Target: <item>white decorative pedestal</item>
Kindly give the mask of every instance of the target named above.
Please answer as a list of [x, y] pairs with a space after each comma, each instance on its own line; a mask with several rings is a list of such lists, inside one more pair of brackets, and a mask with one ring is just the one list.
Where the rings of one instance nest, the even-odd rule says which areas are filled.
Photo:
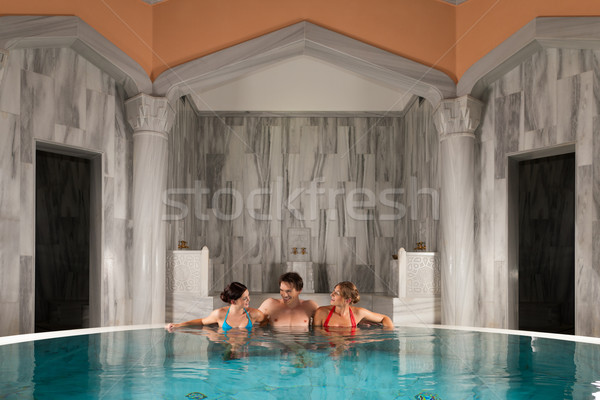
[[210, 272], [209, 248], [205, 247], [201, 250], [179, 250], [167, 252], [166, 275], [166, 320], [170, 322], [180, 322], [206, 316], [213, 310], [213, 298], [209, 296]]
[[313, 262], [291, 261], [286, 263], [285, 272], [296, 272], [302, 277], [303, 281], [303, 288], [302, 293], [314, 293], [314, 281]]
[[392, 260], [393, 268], [398, 270], [398, 297], [394, 299], [394, 306], [393, 321], [398, 324], [441, 324], [441, 279], [439, 257], [436, 252], [406, 252], [402, 250], [398, 254], [398, 260]]

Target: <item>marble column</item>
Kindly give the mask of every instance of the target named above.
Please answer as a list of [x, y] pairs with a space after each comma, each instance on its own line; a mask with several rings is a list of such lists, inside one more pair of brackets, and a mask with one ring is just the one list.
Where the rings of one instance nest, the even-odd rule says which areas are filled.
[[441, 173], [440, 222], [441, 234], [439, 246], [441, 269], [441, 292], [442, 324], [470, 326], [476, 325], [477, 306], [476, 273], [474, 265], [474, 132], [479, 124], [483, 103], [467, 95], [459, 98], [442, 100], [435, 110], [433, 118], [440, 137], [440, 169]]
[[156, 98], [142, 93], [125, 102], [127, 120], [134, 130], [133, 141], [133, 256], [132, 286], [133, 314], [132, 320], [134, 324], [161, 323], [165, 322], [165, 284], [166, 262], [166, 227], [162, 218], [165, 213], [162, 197], [167, 188], [168, 133], [174, 120], [174, 112], [166, 98]]

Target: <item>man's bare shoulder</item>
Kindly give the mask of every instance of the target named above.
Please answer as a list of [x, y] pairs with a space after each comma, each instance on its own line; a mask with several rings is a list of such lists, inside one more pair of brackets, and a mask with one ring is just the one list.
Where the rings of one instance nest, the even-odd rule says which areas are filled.
[[302, 307], [306, 310], [313, 312], [318, 308], [318, 306], [316, 302], [312, 300], [300, 300]]
[[259, 307], [259, 309], [267, 309], [272, 308], [272, 307], [281, 305], [282, 301], [274, 298], [266, 298]]

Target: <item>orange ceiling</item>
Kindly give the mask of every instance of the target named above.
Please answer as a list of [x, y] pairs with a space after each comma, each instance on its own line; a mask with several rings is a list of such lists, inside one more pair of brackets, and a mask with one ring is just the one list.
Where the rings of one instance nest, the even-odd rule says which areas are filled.
[[151, 6], [140, 0], [22, 0], [18, 2], [1, 0], [0, 15], [77, 15], [139, 63], [153, 80], [168, 68], [234, 45], [301, 21], [308, 21], [353, 38], [435, 68], [458, 80], [471, 65], [535, 17], [542, 16], [600, 16], [600, 1], [593, 0], [468, 0], [456, 7], [441, 0], [312, 0], [167, 0]]

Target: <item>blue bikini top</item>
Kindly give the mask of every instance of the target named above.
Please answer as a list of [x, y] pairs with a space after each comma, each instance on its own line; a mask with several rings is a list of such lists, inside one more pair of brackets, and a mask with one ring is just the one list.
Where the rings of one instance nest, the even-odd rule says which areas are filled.
[[[223, 323], [222, 328], [225, 331], [227, 331], [233, 328], [227, 323], [227, 319], [230, 309], [230, 307], [229, 307], [226, 314], [225, 319]], [[245, 328], [248, 330], [252, 329], [252, 322], [249, 314], [245, 308], [244, 307], [244, 312], [245, 312], [248, 319], [248, 323]]]

